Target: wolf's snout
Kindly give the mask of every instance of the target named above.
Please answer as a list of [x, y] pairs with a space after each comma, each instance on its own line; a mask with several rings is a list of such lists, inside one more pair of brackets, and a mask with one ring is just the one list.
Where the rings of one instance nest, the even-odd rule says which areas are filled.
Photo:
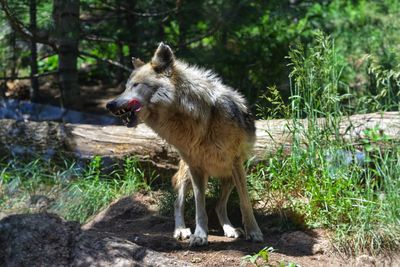
[[107, 109], [112, 112], [116, 111], [117, 107], [117, 103], [115, 101], [111, 101], [107, 103], [106, 106]]

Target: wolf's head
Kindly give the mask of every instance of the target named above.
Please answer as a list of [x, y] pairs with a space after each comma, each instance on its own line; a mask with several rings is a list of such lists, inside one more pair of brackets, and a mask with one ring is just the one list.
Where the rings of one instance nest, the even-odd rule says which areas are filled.
[[149, 114], [149, 109], [152, 105], [163, 104], [167, 104], [173, 102], [174, 92], [174, 86], [171, 77], [175, 62], [175, 58], [171, 48], [163, 43], [160, 43], [150, 62], [146, 64], [139, 59], [132, 58], [134, 69], [127, 82], [125, 91], [115, 99], [107, 103], [106, 108], [115, 115], [120, 117], [128, 127], [135, 127], [138, 122], [138, 118], [144, 121]]

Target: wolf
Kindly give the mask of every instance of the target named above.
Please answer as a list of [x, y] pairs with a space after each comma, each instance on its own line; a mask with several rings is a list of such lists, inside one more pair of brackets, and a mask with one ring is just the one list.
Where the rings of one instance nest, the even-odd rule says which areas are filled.
[[[221, 179], [221, 194], [215, 209], [220, 223], [227, 237], [237, 238], [244, 234], [246, 239], [257, 242], [263, 241], [263, 235], [255, 219], [247, 188], [245, 171], [243, 165], [255, 141], [255, 126], [254, 119], [242, 95], [223, 83], [219, 77], [211, 71], [196, 66], [190, 65], [176, 58], [170, 46], [160, 43], [151, 60], [146, 64], [139, 59], [132, 58], [134, 68], [126, 84], [125, 92], [106, 104], [106, 108], [115, 115], [120, 116], [128, 127], [135, 127], [139, 122], [143, 122], [169, 143], [177, 149], [181, 158], [177, 172], [173, 177], [172, 181], [178, 195], [174, 205], [175, 228], [174, 237], [178, 239], [189, 239], [189, 247], [208, 245], [208, 220], [205, 207], [205, 192], [209, 177], [216, 177]], [[227, 215], [227, 204], [230, 194], [235, 186], [240, 199], [240, 207], [245, 231], [232, 225]], [[191, 183], [195, 201], [195, 217], [196, 225], [193, 235], [190, 229], [186, 227], [184, 217], [184, 202]]]

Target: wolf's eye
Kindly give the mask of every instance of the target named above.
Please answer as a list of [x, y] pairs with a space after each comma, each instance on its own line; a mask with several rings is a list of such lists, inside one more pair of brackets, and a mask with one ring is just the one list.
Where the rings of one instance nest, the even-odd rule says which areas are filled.
[[139, 85], [139, 83], [135, 83], [134, 82], [133, 87], [135, 87]]

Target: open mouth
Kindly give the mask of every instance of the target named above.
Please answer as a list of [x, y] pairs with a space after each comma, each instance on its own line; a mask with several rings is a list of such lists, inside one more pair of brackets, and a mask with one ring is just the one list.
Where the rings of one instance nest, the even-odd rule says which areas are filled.
[[140, 111], [142, 106], [141, 105], [139, 101], [135, 100], [132, 100], [128, 102], [128, 103], [125, 107], [117, 110], [113, 112], [113, 114], [119, 117], [127, 127], [135, 127], [138, 123], [138, 119], [136, 113]]

